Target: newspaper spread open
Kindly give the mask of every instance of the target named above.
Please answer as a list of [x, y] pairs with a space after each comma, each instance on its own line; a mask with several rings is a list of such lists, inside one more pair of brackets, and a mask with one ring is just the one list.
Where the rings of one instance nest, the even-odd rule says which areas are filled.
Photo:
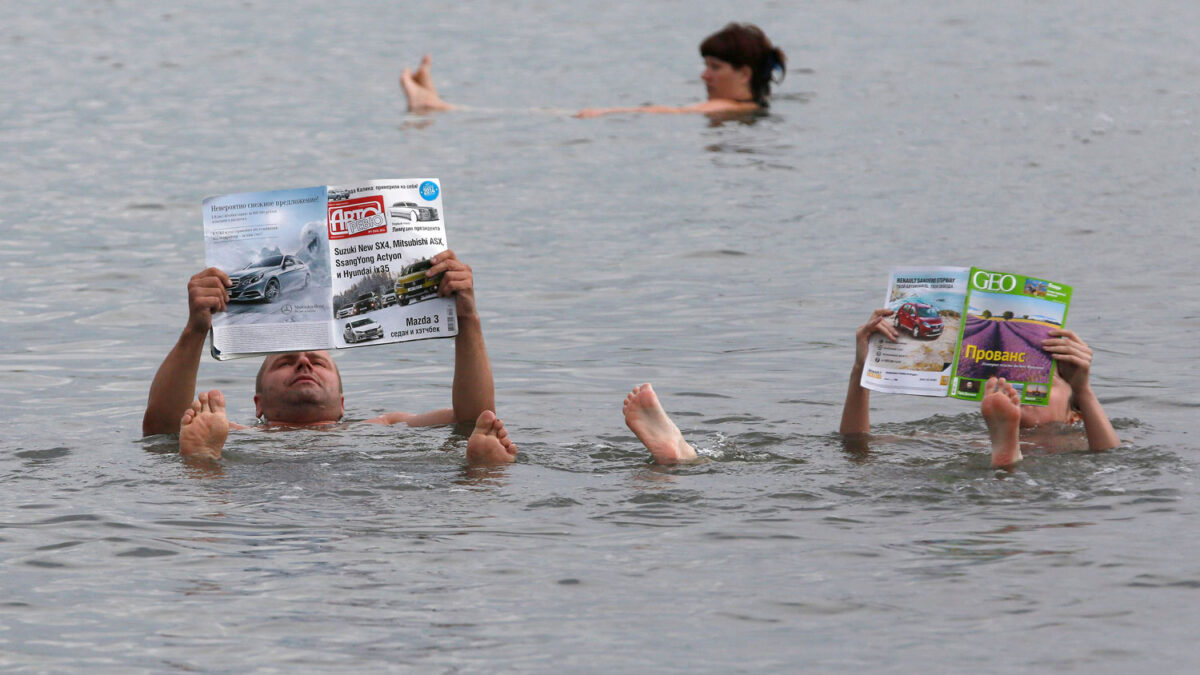
[[890, 320], [901, 336], [895, 343], [878, 334], [872, 335], [860, 385], [875, 391], [981, 400], [986, 380], [993, 376], [1006, 378], [1019, 393], [1023, 404], [1047, 405], [1056, 363], [1040, 344], [1052, 330], [1063, 327], [1072, 293], [1071, 287], [1032, 277], [977, 268], [953, 267], [906, 267], [891, 269], [885, 307], [895, 311]]
[[206, 199], [202, 205], [207, 265], [224, 270], [232, 279], [227, 310], [213, 314], [211, 352], [216, 359], [225, 359], [271, 352], [342, 348], [457, 335], [455, 299], [436, 296], [441, 276], [428, 277], [429, 259], [447, 248], [441, 190], [438, 179], [377, 179], [355, 184], [233, 194]]

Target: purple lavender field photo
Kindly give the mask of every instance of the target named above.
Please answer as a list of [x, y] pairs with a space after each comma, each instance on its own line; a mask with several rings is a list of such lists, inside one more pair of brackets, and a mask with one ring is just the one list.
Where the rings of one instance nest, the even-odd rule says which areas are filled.
[[[1016, 319], [984, 318], [968, 314], [965, 325], [957, 372], [960, 377], [985, 379], [993, 376], [1002, 377], [1013, 382], [1043, 383], [1049, 381], [1051, 364], [1049, 356], [1041, 350], [1040, 344], [1054, 327], [1045, 323]], [[1023, 361], [1002, 361], [998, 359], [978, 359], [968, 356], [970, 344], [980, 351], [1000, 351], [1026, 354]]]

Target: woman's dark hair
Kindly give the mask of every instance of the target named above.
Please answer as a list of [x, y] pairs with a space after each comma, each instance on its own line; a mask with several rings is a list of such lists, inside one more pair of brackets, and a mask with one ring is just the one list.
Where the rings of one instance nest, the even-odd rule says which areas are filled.
[[760, 28], [752, 24], [744, 23], [730, 23], [719, 31], [706, 38], [700, 45], [700, 54], [705, 57], [713, 57], [729, 63], [736, 68], [747, 66], [751, 68], [751, 92], [755, 102], [765, 107], [770, 93], [770, 87], [776, 70], [780, 72], [778, 82], [782, 82], [786, 72], [786, 57], [783, 51], [773, 45]]

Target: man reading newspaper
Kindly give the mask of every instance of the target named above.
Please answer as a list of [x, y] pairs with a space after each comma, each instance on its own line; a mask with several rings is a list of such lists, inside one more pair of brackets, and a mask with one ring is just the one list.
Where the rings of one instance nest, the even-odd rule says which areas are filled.
[[[188, 283], [189, 319], [180, 337], [159, 368], [152, 383], [143, 422], [143, 435], [180, 432], [180, 453], [192, 459], [219, 460], [229, 428], [247, 428], [227, 422], [223, 393], [216, 389], [194, 396], [200, 360], [214, 312], [226, 310], [230, 280], [226, 272], [210, 267], [193, 276]], [[419, 414], [392, 412], [367, 421], [373, 423], [417, 426], [476, 423], [467, 447], [467, 458], [471, 463], [489, 464], [511, 462], [517, 450], [494, 411], [494, 383], [475, 302], [472, 270], [449, 249], [434, 256], [427, 276], [444, 275], [437, 292], [442, 297], [454, 295], [460, 330], [455, 338], [455, 361], [451, 407]], [[254, 402], [261, 425], [274, 427], [319, 428], [340, 423], [345, 411], [340, 372], [326, 351], [276, 353], [266, 356], [257, 375]]]

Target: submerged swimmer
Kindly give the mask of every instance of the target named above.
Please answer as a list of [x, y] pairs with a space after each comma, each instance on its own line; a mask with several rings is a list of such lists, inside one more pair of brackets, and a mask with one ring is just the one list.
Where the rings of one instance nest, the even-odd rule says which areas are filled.
[[[768, 106], [772, 81], [781, 82], [786, 73], [786, 55], [767, 38], [761, 29], [751, 24], [731, 23], [699, 44], [705, 67], [701, 76], [706, 88], [707, 101], [685, 106], [654, 105], [634, 107], [592, 108], [581, 110], [575, 117], [587, 118], [616, 113], [659, 113], [743, 114], [764, 109]], [[406, 67], [401, 76], [401, 83], [411, 112], [429, 112], [450, 110], [458, 107], [441, 99], [433, 83], [431, 72], [431, 58], [427, 53], [414, 73]]]
[[[143, 435], [180, 432], [180, 453], [190, 458], [219, 459], [229, 428], [247, 428], [230, 424], [226, 418], [224, 395], [217, 389], [193, 397], [201, 355], [214, 312], [227, 308], [229, 277], [219, 269], [209, 268], [193, 276], [188, 284], [189, 320], [182, 334], [160, 366], [152, 382], [143, 421]], [[467, 456], [474, 463], [511, 463], [517, 451], [494, 412], [494, 383], [474, 299], [472, 271], [449, 250], [435, 255], [428, 276], [445, 273], [437, 293], [455, 297], [459, 331], [455, 339], [455, 366], [452, 389], [452, 407], [420, 414], [392, 412], [367, 421], [373, 423], [418, 426], [475, 423], [475, 431], [468, 443]], [[257, 415], [265, 426], [292, 428], [328, 428], [341, 422], [345, 409], [340, 372], [326, 351], [307, 351], [267, 355], [256, 378], [254, 401]]]
[[[1021, 405], [1019, 396], [1011, 384], [1000, 378], [992, 377], [987, 381], [981, 411], [988, 428], [992, 451], [991, 463], [992, 467], [1009, 467], [1023, 459], [1020, 444], [1021, 431], [1049, 430], [1056, 431], [1067, 425], [1083, 422], [1088, 451], [1110, 450], [1121, 443], [1090, 385], [1091, 348], [1071, 330], [1057, 329], [1050, 331], [1051, 337], [1042, 342], [1043, 349], [1052, 355], [1057, 365], [1048, 406]], [[856, 331], [856, 358], [852, 370], [839, 431], [845, 436], [864, 436], [870, 433], [869, 412], [869, 391], [860, 385], [870, 337], [876, 332], [895, 342], [899, 333], [888, 318], [894, 310], [876, 309], [871, 318]]]

